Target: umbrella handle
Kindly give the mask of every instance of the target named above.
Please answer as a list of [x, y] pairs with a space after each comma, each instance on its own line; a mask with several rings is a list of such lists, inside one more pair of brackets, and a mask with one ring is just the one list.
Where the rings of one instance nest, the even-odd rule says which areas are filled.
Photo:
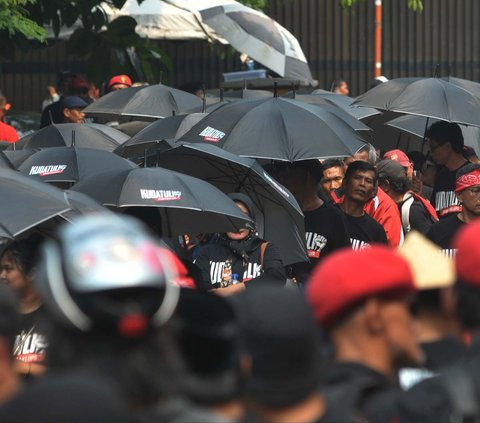
[[429, 117], [427, 117], [425, 126], [424, 131], [424, 133], [422, 143], [422, 150], [421, 152], [423, 153], [424, 148], [426, 141], [426, 135], [428, 128]]

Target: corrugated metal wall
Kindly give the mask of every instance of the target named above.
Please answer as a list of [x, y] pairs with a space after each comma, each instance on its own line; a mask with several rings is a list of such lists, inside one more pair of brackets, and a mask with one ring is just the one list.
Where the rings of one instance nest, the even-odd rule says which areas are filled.
[[[438, 62], [440, 76], [449, 74], [480, 81], [480, 0], [424, 0], [425, 10], [419, 15], [407, 9], [407, 0], [383, 0], [383, 74], [389, 78], [404, 76], [432, 76]], [[270, 0], [268, 14], [291, 31], [299, 40], [309, 61], [312, 72], [320, 87], [328, 89], [335, 78], [342, 77], [349, 82], [352, 96], [367, 90], [373, 79], [374, 0], [362, 0], [350, 10], [344, 12], [339, 5], [339, 0]], [[38, 110], [45, 93], [46, 84], [55, 83], [55, 73], [62, 69], [83, 70], [83, 63], [66, 55], [63, 42], [35, 51], [18, 51], [14, 62], [0, 66], [0, 89], [4, 91], [17, 109]], [[222, 73], [239, 69], [238, 56], [227, 47], [210, 45], [201, 41], [167, 42], [163, 41], [158, 44], [172, 59], [176, 71], [164, 81], [173, 87], [189, 81], [203, 81], [207, 87], [215, 88], [222, 79]]]

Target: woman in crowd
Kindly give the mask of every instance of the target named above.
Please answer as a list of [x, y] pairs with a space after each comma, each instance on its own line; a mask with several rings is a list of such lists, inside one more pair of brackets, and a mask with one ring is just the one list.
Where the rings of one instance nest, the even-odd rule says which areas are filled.
[[33, 284], [34, 264], [37, 250], [42, 240], [38, 235], [30, 238], [11, 242], [2, 253], [0, 261], [0, 280], [10, 285], [19, 297], [22, 316], [21, 323], [14, 344], [14, 356], [17, 361], [16, 366], [18, 372], [25, 376], [35, 376], [41, 374], [45, 369], [44, 363], [47, 344], [46, 339], [41, 329], [40, 319], [42, 304], [40, 298]]

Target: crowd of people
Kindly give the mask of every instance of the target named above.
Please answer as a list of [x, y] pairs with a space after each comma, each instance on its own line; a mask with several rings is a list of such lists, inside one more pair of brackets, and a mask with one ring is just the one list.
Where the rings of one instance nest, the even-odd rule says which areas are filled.
[[[383, 151], [367, 143], [352, 156], [284, 163], [270, 161], [263, 165], [266, 172], [291, 193], [304, 214], [306, 261], [285, 265], [278, 245], [258, 234], [256, 209], [249, 192], [228, 194], [250, 223], [236, 232], [184, 235], [181, 243], [162, 237], [161, 226], [148, 212], [96, 213], [59, 226], [53, 236], [31, 231], [2, 245], [0, 254], [0, 348], [0, 422], [262, 422], [266, 423], [301, 422], [459, 422], [480, 420], [480, 378], [476, 371], [480, 356], [477, 337], [480, 326], [480, 220], [480, 165], [473, 149], [466, 147], [459, 124], [439, 120], [429, 126], [424, 136], [430, 153], [397, 150]], [[42, 127], [55, 123], [82, 123], [85, 118], [84, 107], [99, 97], [98, 89], [77, 74], [64, 72], [42, 106]], [[128, 75], [115, 75], [105, 85], [103, 91], [109, 92], [134, 86]], [[348, 96], [348, 84], [338, 79], [331, 90]], [[0, 97], [0, 108], [8, 102]]]

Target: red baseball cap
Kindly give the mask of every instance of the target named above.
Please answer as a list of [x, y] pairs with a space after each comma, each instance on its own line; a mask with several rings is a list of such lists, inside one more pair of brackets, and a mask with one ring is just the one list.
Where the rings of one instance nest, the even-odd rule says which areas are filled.
[[131, 87], [132, 86], [132, 82], [130, 77], [126, 75], [117, 75], [113, 77], [112, 77], [108, 83], [107, 87], [110, 88], [115, 85], [118, 84], [123, 84], [129, 86], [127, 87]]
[[402, 151], [398, 149], [394, 149], [389, 151], [384, 154], [383, 159], [386, 160], [393, 160], [399, 162], [403, 167], [407, 167], [410, 166], [411, 162], [407, 155]]
[[455, 263], [457, 278], [464, 283], [480, 289], [480, 273], [479, 269], [480, 257], [480, 220], [478, 219], [473, 222], [462, 227], [454, 238], [452, 245], [457, 251], [455, 257]]
[[307, 285], [306, 293], [307, 299], [311, 306], [317, 320], [325, 327], [331, 326], [353, 305], [369, 297], [387, 295], [396, 295], [400, 296], [412, 294], [416, 291], [412, 270], [405, 259], [394, 251], [382, 246], [374, 246], [358, 251], [344, 249], [329, 256], [313, 272]]

